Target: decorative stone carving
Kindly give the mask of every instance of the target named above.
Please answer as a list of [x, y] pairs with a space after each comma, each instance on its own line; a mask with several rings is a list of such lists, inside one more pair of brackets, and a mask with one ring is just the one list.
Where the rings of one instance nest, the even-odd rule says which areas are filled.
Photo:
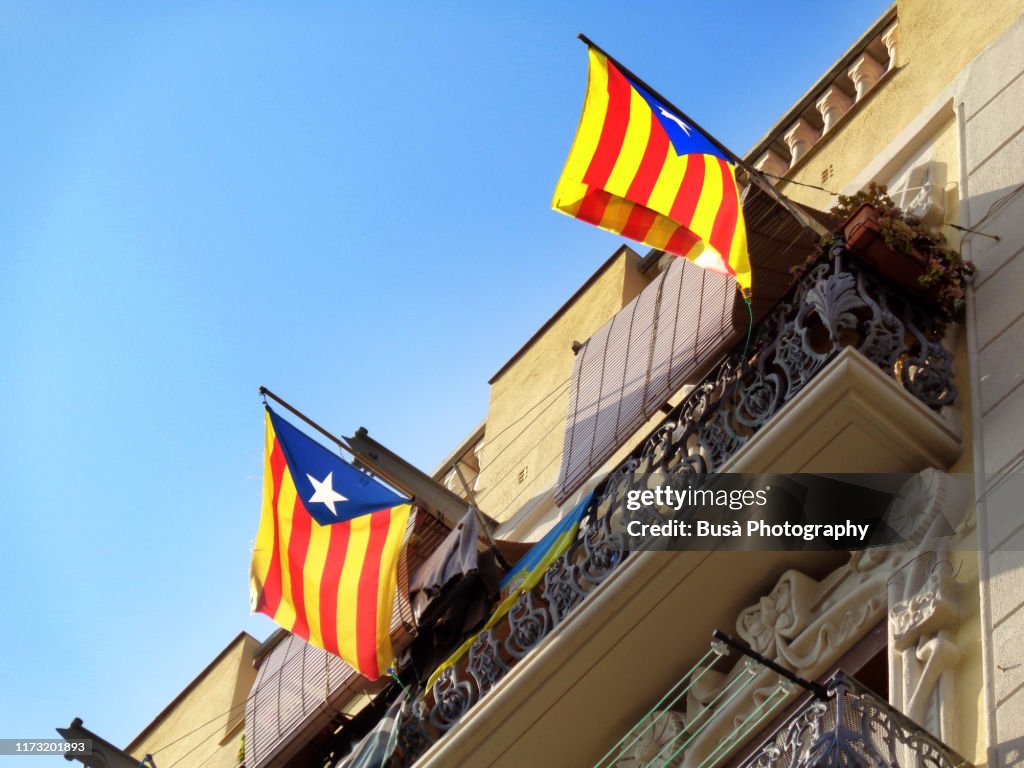
[[821, 134], [802, 117], [795, 122], [783, 136], [783, 140], [789, 148], [791, 153], [790, 168], [802, 158], [818, 139]]
[[[909, 551], [876, 549], [853, 553], [849, 561], [820, 582], [796, 571], [785, 572], [770, 593], [739, 615], [736, 630], [752, 647], [808, 679], [819, 677], [889, 613], [891, 657], [895, 654], [900, 676], [891, 683], [905, 692], [893, 705], [952, 746], [951, 713], [945, 701], [952, 701], [952, 669], [961, 658], [954, 634], [958, 613], [955, 603], [961, 591], [944, 559], [936, 566], [934, 547], [956, 532], [966, 514], [966, 489], [950, 475], [931, 469], [914, 476], [901, 490], [894, 504], [895, 517], [908, 520]], [[773, 675], [764, 675], [748, 693], [731, 702], [718, 702], [716, 716], [687, 749], [683, 766], [696, 768], [716, 751], [739, 722], [745, 721], [772, 689]], [[708, 677], [700, 691], [691, 692], [684, 712], [688, 723], [697, 715], [707, 716], [710, 705], [738, 671], [736, 667], [729, 673]], [[763, 765], [783, 765], [769, 761]]]
[[907, 520], [908, 531], [917, 547], [904, 566], [895, 572], [889, 581], [889, 646], [892, 704], [956, 749], [954, 677], [953, 671], [963, 655], [955, 641], [955, 631], [959, 624], [961, 589], [949, 558], [946, 541], [962, 524], [968, 513], [968, 490], [953, 477], [934, 470], [925, 470], [901, 490], [894, 518]]
[[952, 578], [948, 561], [933, 562], [933, 570], [922, 590], [911, 598], [897, 601], [890, 609], [891, 630], [894, 650], [901, 651], [915, 645], [922, 635], [926, 637], [936, 634], [941, 630], [955, 628], [959, 622], [959, 586]]
[[877, 83], [886, 70], [882, 65], [869, 54], [865, 52], [858, 57], [849, 68], [847, 72], [856, 89], [856, 100], [860, 101]]
[[[853, 553], [848, 562], [821, 581], [794, 571], [786, 571], [769, 594], [740, 614], [737, 625], [741, 635], [756, 648], [769, 650], [766, 655], [807, 678], [813, 679], [829, 668], [886, 614], [886, 581], [901, 553], [881, 552]], [[731, 701], [723, 700], [716, 705], [717, 712], [697, 738], [688, 746], [683, 766], [697, 768], [711, 755], [724, 760], [738, 743], [723, 751], [720, 746], [728, 740], [739, 723], [747, 722], [760, 704], [777, 690], [778, 676], [766, 669], [761, 669], [755, 682], [740, 696]], [[741, 660], [731, 672], [712, 679], [698, 699], [687, 699], [686, 720], [709, 710], [706, 702], [714, 700], [745, 663]]]
[[815, 105], [822, 116], [824, 122], [822, 133], [827, 133], [835, 124], [850, 108], [854, 103], [853, 99], [836, 86], [833, 85], [826, 89]]
[[758, 652], [773, 659], [777, 655], [780, 641], [792, 639], [807, 625], [817, 582], [796, 571], [786, 571], [770, 595], [761, 598], [758, 604], [743, 611], [737, 621], [737, 633]]
[[[655, 473], [689, 483], [719, 469], [844, 348], [851, 345], [926, 406], [938, 412], [956, 398], [951, 357], [940, 342], [942, 325], [911, 301], [845, 259], [840, 241], [833, 261], [816, 266], [804, 276], [791, 295], [760, 322], [750, 346], [747, 365], [741, 365], [738, 349], [713, 369], [631, 455], [605, 481], [602, 493], [590, 502], [573, 545], [546, 572], [542, 584], [522, 594], [513, 609], [481, 639], [468, 657], [445, 671], [425, 697], [426, 714], [417, 722], [434, 741], [456, 724], [503, 675], [539, 644], [621, 565], [629, 553], [623, 525], [626, 495]], [[890, 605], [886, 581], [912, 557], [906, 552], [870, 550], [853, 554], [845, 565], [820, 581], [793, 571], [783, 574], [772, 591], [742, 612], [737, 621], [739, 634], [758, 649], [806, 677], [817, 677], [884, 617]], [[712, 707], [726, 710], [687, 749], [686, 765], [696, 766], [722, 744], [722, 727], [744, 721], [776, 686], [774, 674], [767, 674], [734, 700], [710, 704], [736, 670], [726, 674], [713, 670], [688, 695], [684, 712], [689, 719]], [[906, 624], [907, 649], [921, 668], [946, 669], [951, 665], [949, 647], [930, 636], [912, 645], [912, 630], [919, 624], [931, 633], [947, 618], [942, 590], [932, 606], [926, 598], [905, 605], [892, 621]], [[946, 515], [943, 499], [954, 499], [952, 487], [923, 475], [920, 483], [929, 502], [908, 507], [904, 517], [914, 537], [936, 535], [941, 520], [955, 528], [955, 515]], [[920, 695], [909, 689], [906, 702], [933, 701], [932, 689], [950, 679], [912, 672], [911, 681], [923, 680]], [[894, 595], [892, 605], [918, 597], [935, 564], [927, 564], [923, 578], [910, 566], [914, 586]], [[923, 530], [918, 524], [923, 508], [930, 523]], [[410, 753], [404, 765], [414, 762], [419, 751]]]
[[[929, 551], [954, 534], [963, 523], [967, 515], [969, 499], [968, 489], [957, 479], [943, 472], [933, 469], [926, 469], [913, 477], [901, 488], [888, 513], [888, 521], [906, 541], [905, 550], [916, 548], [923, 552]], [[915, 562], [900, 579], [904, 592], [908, 595], [920, 589], [928, 578], [932, 566]]]

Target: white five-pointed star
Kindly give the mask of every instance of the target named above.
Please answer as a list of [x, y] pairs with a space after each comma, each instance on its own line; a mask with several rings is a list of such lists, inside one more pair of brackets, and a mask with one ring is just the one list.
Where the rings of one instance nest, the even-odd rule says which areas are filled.
[[323, 481], [319, 481], [307, 473], [307, 477], [314, 488], [314, 494], [310, 497], [309, 502], [319, 502], [325, 504], [336, 517], [338, 514], [334, 503], [347, 501], [348, 499], [333, 489], [332, 478], [334, 472], [329, 472]]
[[668, 111], [663, 107], [659, 105], [659, 110], [663, 116], [675, 122], [687, 136], [690, 136], [691, 128], [682, 120], [677, 116]]

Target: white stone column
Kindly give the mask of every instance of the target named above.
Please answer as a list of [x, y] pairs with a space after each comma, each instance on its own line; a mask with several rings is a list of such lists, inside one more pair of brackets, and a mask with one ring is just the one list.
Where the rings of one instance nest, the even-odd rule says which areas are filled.
[[816, 103], [816, 107], [822, 116], [824, 125], [822, 133], [827, 133], [835, 124], [850, 108], [854, 102], [850, 97], [836, 86], [833, 85], [826, 89]]
[[882, 34], [881, 39], [887, 50], [889, 58], [887, 71], [891, 71], [899, 66], [898, 46], [899, 42], [898, 33], [898, 20], [896, 20]]
[[860, 101], [875, 85], [885, 72], [884, 67], [876, 60], [867, 53], [863, 54], [857, 58], [849, 69], [848, 74], [856, 89], [856, 100]]
[[796, 164], [816, 142], [820, 133], [802, 117], [794, 123], [784, 135], [783, 139], [789, 148], [791, 153], [790, 167]]
[[753, 166], [755, 169], [774, 176], [783, 176], [789, 167], [784, 158], [772, 150], [769, 149], [757, 159]]

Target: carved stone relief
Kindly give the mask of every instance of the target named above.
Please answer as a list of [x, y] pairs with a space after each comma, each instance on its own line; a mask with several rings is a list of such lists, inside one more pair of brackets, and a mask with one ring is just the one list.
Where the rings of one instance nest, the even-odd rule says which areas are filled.
[[[793, 570], [784, 573], [770, 593], [740, 613], [735, 631], [756, 650], [810, 680], [822, 675], [888, 614], [889, 623], [892, 705], [953, 747], [952, 712], [954, 669], [962, 654], [955, 641], [960, 590], [942, 542], [960, 526], [967, 513], [967, 493], [951, 475], [929, 469], [914, 477], [901, 491], [895, 512], [907, 525], [914, 547], [852, 553], [848, 562], [820, 581]], [[777, 676], [762, 668], [740, 697], [722, 697], [722, 692], [750, 668], [738, 658], [729, 673], [709, 669], [672, 713], [695, 734], [682, 756], [681, 767], [698, 768], [725, 755], [719, 748], [743, 723], [749, 723], [758, 706], [777, 690]], [[645, 743], [645, 749], [659, 749], [674, 737], [669, 727]], [[614, 764], [622, 768], [643, 765], [632, 752]]]

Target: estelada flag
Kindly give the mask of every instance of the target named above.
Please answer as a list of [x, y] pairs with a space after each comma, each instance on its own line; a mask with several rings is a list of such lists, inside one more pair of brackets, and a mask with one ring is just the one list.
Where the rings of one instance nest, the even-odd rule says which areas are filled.
[[251, 564], [251, 610], [264, 613], [290, 632], [338, 656], [372, 681], [378, 678], [393, 661], [389, 634], [397, 579], [397, 569], [410, 512], [409, 502], [341, 459], [267, 408], [263, 506]]
[[750, 296], [751, 280], [745, 225], [733, 166], [728, 157], [703, 133], [625, 73], [604, 54], [589, 46], [589, 79], [585, 102], [577, 133], [553, 199], [554, 209], [625, 237], [690, 260], [709, 270], [734, 276], [745, 297]]

